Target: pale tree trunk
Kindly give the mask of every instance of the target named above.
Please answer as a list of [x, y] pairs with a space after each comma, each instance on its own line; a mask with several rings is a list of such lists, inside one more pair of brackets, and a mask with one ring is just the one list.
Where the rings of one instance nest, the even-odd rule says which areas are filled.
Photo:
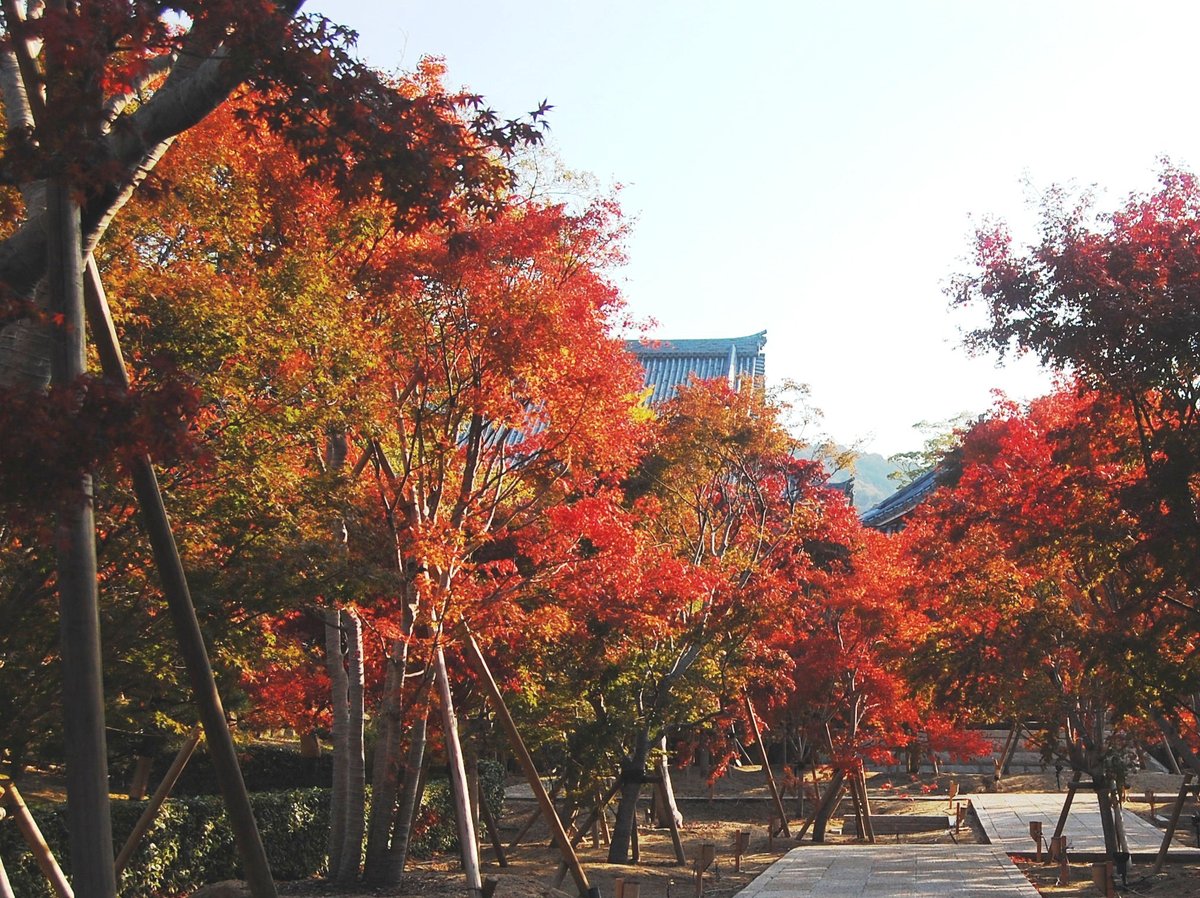
[[387, 854], [395, 816], [400, 783], [401, 765], [400, 755], [403, 744], [403, 699], [404, 677], [407, 665], [407, 642], [400, 637], [392, 641], [377, 722], [377, 730], [372, 780], [372, 800], [368, 826], [364, 881], [375, 884], [386, 883]]
[[668, 816], [674, 819], [676, 827], [683, 826], [683, 817], [676, 804], [670, 769], [670, 761], [667, 749], [667, 740], [665, 734], [659, 741], [658, 748], [661, 754], [657, 764], [657, 772], [662, 781], [661, 795], [665, 795], [665, 807], [660, 807], [664, 803], [660, 794], [656, 789], [656, 819], [660, 826], [669, 826]]
[[347, 643], [347, 730], [345, 744], [345, 769], [346, 786], [345, 829], [337, 878], [340, 883], [351, 883], [357, 878], [361, 861], [365, 814], [364, 700], [363, 642], [361, 620], [355, 612], [348, 610], [341, 615]]
[[326, 641], [326, 665], [331, 684], [332, 735], [333, 749], [332, 753], [333, 779], [331, 791], [328, 876], [335, 880], [340, 870], [347, 823], [349, 776], [347, 764], [347, 744], [349, 724], [348, 678], [343, 659], [341, 611], [334, 608], [325, 611]]
[[[160, 87], [139, 93], [139, 103], [121, 104], [115, 124], [94, 137], [99, 144], [91, 156], [110, 164], [103, 174], [104, 182], [93, 184], [81, 212], [81, 259], [90, 253], [112, 219], [162, 157], [174, 138], [213, 112], [245, 78], [258, 58], [252, 54], [235, 52], [241, 36], [191, 33], [185, 38], [183, 52], [156, 61], [155, 72], [170, 70]], [[48, 270], [47, 214], [41, 209], [29, 207], [23, 224], [0, 243], [0, 284], [13, 296], [32, 297]], [[24, 320], [0, 328], [0, 384], [24, 383], [39, 379], [44, 388], [49, 370], [49, 342], [43, 330]], [[275, 5], [281, 23], [292, 17], [299, 4], [290, 0]], [[5, 14], [6, 32], [13, 34], [13, 25]], [[4, 99], [10, 103], [15, 95], [5, 88]], [[10, 128], [21, 124], [9, 113]], [[52, 107], [57, 98], [51, 94], [46, 101]], [[62, 101], [82, 106], [73, 97]], [[89, 110], [79, 108], [81, 117]]]
[[449, 766], [449, 776], [452, 787], [463, 868], [469, 894], [474, 898], [482, 894], [482, 887], [477, 842], [469, 800], [469, 792], [453, 699], [443, 650], [440, 644], [435, 647], [433, 659], [436, 683], [441, 704], [443, 727]]
[[412, 827], [419, 809], [423, 790], [423, 772], [427, 742], [429, 708], [425, 705], [417, 716], [409, 733], [409, 747], [406, 758], [403, 785], [397, 805], [395, 825], [384, 876], [385, 881], [389, 883], [398, 882], [403, 873], [410, 845]]
[[[62, 485], [71, 492], [58, 513], [54, 531], [60, 612], [61, 654], [69, 845], [74, 880], [85, 898], [116, 898], [116, 884], [113, 860], [106, 743], [93, 484], [91, 474], [61, 471]], [[57, 390], [69, 390], [87, 372], [81, 211], [74, 194], [77, 187], [64, 172], [68, 159], [48, 160], [56, 174], [47, 182], [45, 216], [45, 298], [52, 325], [48, 344], [50, 381]], [[47, 102], [88, 102], [90, 72], [68, 59], [64, 46], [47, 47], [44, 71]], [[43, 14], [63, 20], [73, 15], [64, 0], [56, 0]], [[91, 137], [81, 119], [63, 136], [69, 144]], [[34, 122], [38, 129], [51, 127], [45, 119]], [[9, 35], [20, 25], [7, 21]], [[79, 409], [71, 408], [65, 414], [75, 415]], [[28, 53], [28, 45], [16, 49]]]

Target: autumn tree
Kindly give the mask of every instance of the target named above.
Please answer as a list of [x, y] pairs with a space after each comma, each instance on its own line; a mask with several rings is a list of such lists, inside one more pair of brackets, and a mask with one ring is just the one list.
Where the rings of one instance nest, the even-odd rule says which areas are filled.
[[1139, 550], [1141, 521], [1122, 507], [1123, 496], [1145, 476], [1129, 411], [1113, 397], [1066, 387], [1024, 409], [1008, 404], [969, 431], [962, 446], [960, 476], [934, 496], [903, 535], [920, 574], [911, 593], [934, 622], [916, 658], [919, 671], [933, 678], [949, 700], [979, 709], [1002, 709], [1018, 717], [1054, 717], [1064, 733], [1066, 759], [1073, 769], [1090, 775], [1100, 796], [1108, 851], [1118, 850], [1112, 798], [1114, 784], [1122, 775], [1120, 724], [1146, 719], [1174, 689], [1189, 690], [1193, 660], [1170, 652], [1187, 618], [1159, 600], [1160, 573]]
[[[348, 191], [385, 189], [395, 199], [396, 222], [441, 218], [445, 196], [468, 182], [484, 188], [475, 196], [489, 197], [506, 178], [490, 150], [535, 133], [523, 125], [499, 126], [485, 113], [470, 127], [457, 114], [465, 99], [397, 91], [344, 54], [345, 33], [320, 18], [296, 19], [296, 5], [239, 6], [206, 3], [185, 8], [184, 27], [170, 21], [165, 5], [4, 4], [6, 141], [3, 165], [7, 182], [21, 189], [24, 219], [0, 244], [0, 283], [4, 308], [0, 347], [0, 386], [8, 390], [75, 390], [87, 367], [83, 341], [85, 266], [108, 225], [175, 138], [217, 108], [235, 87], [249, 80], [287, 88], [263, 102], [256, 114], [294, 139], [308, 165]], [[78, 877], [106, 896], [114, 893], [109, 845], [91, 471], [79, 474], [75, 500], [59, 509], [57, 582], [61, 609], [68, 745], [75, 758], [68, 766], [72, 842]], [[167, 597], [182, 633], [197, 696], [208, 695], [208, 663], [149, 462], [141, 456], [132, 463], [140, 501], [150, 519], [159, 566], [169, 570]], [[217, 702], [200, 703], [255, 895], [273, 893]], [[104, 357], [111, 376], [123, 379], [118, 353], [106, 346]], [[66, 402], [66, 415], [80, 421], [75, 404]], [[59, 471], [60, 481], [75, 477], [75, 472]], [[369, 157], [374, 166], [355, 165]]]
[[1196, 478], [1200, 467], [1200, 428], [1197, 421], [1200, 315], [1200, 189], [1193, 174], [1165, 164], [1156, 192], [1132, 195], [1113, 213], [1096, 213], [1089, 198], [1075, 199], [1059, 187], [1044, 197], [1040, 240], [1028, 248], [1017, 248], [1003, 224], [989, 224], [976, 234], [976, 269], [959, 277], [953, 287], [954, 302], [981, 308], [990, 320], [970, 338], [972, 345], [1005, 353], [1031, 352], [1050, 368], [1077, 376], [1082, 384], [1119, 398], [1128, 411], [1144, 473], [1140, 487], [1123, 495], [1121, 507], [1137, 517], [1139, 547], [1157, 558], [1163, 571], [1182, 580], [1162, 583], [1162, 593], [1192, 605], [1200, 577], [1194, 563], [1199, 556]]
[[[572, 610], [570, 621], [557, 618], [568, 629], [547, 648], [549, 662], [542, 665], [561, 694], [577, 692], [576, 747], [591, 742], [590, 760], [619, 764], [621, 789], [609, 861], [619, 863], [628, 857], [636, 798], [654, 752], [664, 749], [666, 740], [741, 714], [743, 690], [765, 643], [765, 633], [785, 616], [802, 588], [788, 577], [808, 541], [833, 529], [831, 508], [845, 500], [824, 490], [820, 464], [798, 458], [796, 443], [781, 424], [781, 408], [752, 383], [739, 391], [722, 382], [700, 382], [681, 389], [675, 399], [659, 408], [652, 441], [636, 470], [624, 481], [623, 496], [599, 496], [556, 511], [553, 535], [538, 548], [563, 559], [565, 576], [547, 592], [552, 602]], [[607, 775], [606, 768], [588, 771], [593, 778]]]

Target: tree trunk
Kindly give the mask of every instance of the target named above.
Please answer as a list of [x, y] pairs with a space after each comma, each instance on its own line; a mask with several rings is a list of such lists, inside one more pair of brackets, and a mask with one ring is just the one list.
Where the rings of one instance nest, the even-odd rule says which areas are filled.
[[1114, 816], [1114, 805], [1111, 785], [1107, 776], [1102, 775], [1098, 777], [1093, 775], [1094, 785], [1098, 800], [1106, 853], [1111, 861], [1119, 849]]
[[839, 767], [834, 772], [828, 787], [814, 818], [813, 829], [813, 843], [824, 843], [826, 827], [839, 802], [846, 778], [846, 771]]
[[645, 773], [650, 744], [648, 736], [644, 731], [636, 735], [633, 751], [623, 762], [620, 794], [608, 857], [608, 863], [617, 864], [626, 864], [629, 859], [633, 834], [633, 829], [636, 824], [636, 806]]
[[347, 657], [347, 726], [345, 752], [346, 780], [345, 828], [337, 879], [340, 883], [351, 883], [357, 879], [361, 862], [365, 817], [364, 713], [363, 692], [364, 685], [362, 628], [360, 619], [355, 612], [348, 610], [341, 614], [348, 648]]
[[655, 807], [665, 803], [665, 807], [659, 809], [662, 813], [656, 818], [660, 826], [669, 826], [668, 815], [674, 820], [676, 827], [681, 827], [683, 823], [683, 817], [676, 804], [671, 775], [666, 736], [660, 739], [658, 747], [661, 753], [660, 757], [656, 765], [658, 775], [661, 777], [662, 785], [661, 796]]
[[479, 864], [478, 848], [469, 801], [469, 796], [463, 756], [459, 738], [457, 720], [442, 646], [438, 644], [433, 657], [436, 682], [442, 709], [443, 728], [449, 767], [449, 779], [452, 786], [463, 867], [468, 892], [472, 898], [479, 898], [482, 892], [482, 883]]
[[428, 705], [421, 709], [409, 734], [409, 747], [406, 757], [403, 785], [397, 805], [394, 831], [385, 869], [383, 873], [384, 881], [390, 884], [398, 882], [403, 874], [411, 839], [412, 828], [421, 802], [424, 783], [423, 773], [428, 730]]
[[331, 683], [333, 780], [331, 791], [330, 827], [328, 847], [329, 855], [328, 877], [335, 880], [341, 869], [341, 861], [347, 825], [347, 803], [349, 787], [349, 772], [347, 762], [349, 715], [348, 678], [343, 660], [341, 614], [337, 608], [326, 609], [326, 664]]
[[[60, 511], [55, 532], [60, 604], [68, 830], [74, 880], [88, 898], [115, 898], [107, 760], [92, 479], [87, 473], [72, 480], [65, 471], [70, 487], [77, 492]], [[61, 390], [77, 382], [86, 370], [80, 214], [68, 184], [54, 180], [48, 186], [48, 241], [50, 309], [59, 321], [52, 338], [52, 383]]]
[[376, 885], [387, 884], [386, 873], [390, 839], [396, 817], [397, 799], [400, 787], [401, 755], [403, 744], [403, 696], [404, 676], [407, 666], [407, 641], [397, 638], [392, 641], [378, 717], [372, 781], [372, 800], [368, 826], [364, 881]]

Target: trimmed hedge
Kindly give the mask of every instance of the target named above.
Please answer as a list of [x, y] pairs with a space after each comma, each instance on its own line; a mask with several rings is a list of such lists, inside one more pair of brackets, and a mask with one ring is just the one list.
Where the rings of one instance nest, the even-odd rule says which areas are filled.
[[[185, 893], [207, 883], [240, 877], [234, 842], [220, 797], [202, 796], [167, 800], [123, 875], [120, 890], [122, 898], [158, 898]], [[329, 789], [302, 789], [283, 792], [252, 793], [251, 801], [275, 879], [282, 881], [308, 878], [325, 873], [329, 817]], [[428, 782], [410, 849], [413, 855], [422, 857], [458, 850], [458, 840], [449, 785], [443, 778]], [[0, 828], [0, 854], [18, 898], [53, 898], [53, 892], [39, 872], [16, 827], [7, 820]], [[70, 876], [64, 804], [33, 804], [31, 811], [56, 858]], [[480, 788], [497, 817], [502, 811], [505, 771], [499, 763], [480, 761]], [[146, 806], [146, 802], [113, 801], [114, 857]]]
[[[251, 792], [269, 792], [313, 788], [330, 788], [332, 781], [332, 755], [327, 752], [318, 757], [304, 757], [295, 748], [265, 743], [255, 743], [238, 746], [237, 755], [247, 790]], [[220, 795], [220, 789], [209, 754], [201, 747], [189, 761], [173, 791], [175, 796]], [[156, 756], [150, 779], [152, 785], [160, 782], [173, 761], [178, 747], [162, 751]]]

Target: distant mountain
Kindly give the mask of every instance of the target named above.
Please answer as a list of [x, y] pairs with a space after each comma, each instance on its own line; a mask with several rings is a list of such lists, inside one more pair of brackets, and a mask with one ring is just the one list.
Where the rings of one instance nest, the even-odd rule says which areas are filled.
[[900, 486], [899, 482], [889, 479], [889, 475], [898, 469], [882, 455], [875, 453], [862, 453], [857, 455], [854, 467], [854, 505], [860, 512], [872, 507], [895, 492]]
[[[876, 453], [856, 453], [852, 471], [842, 468], [834, 471], [828, 458], [822, 459], [829, 476], [831, 485], [841, 485], [848, 477], [853, 476], [853, 503], [855, 508], [861, 512], [873, 507], [898, 490], [901, 484], [888, 478], [891, 473], [898, 471], [897, 467], [889, 462], [884, 456]], [[818, 457], [815, 449], [811, 447], [801, 453], [806, 457], [811, 458]], [[845, 451], [842, 447], [834, 446], [835, 451], [840, 453]]]

